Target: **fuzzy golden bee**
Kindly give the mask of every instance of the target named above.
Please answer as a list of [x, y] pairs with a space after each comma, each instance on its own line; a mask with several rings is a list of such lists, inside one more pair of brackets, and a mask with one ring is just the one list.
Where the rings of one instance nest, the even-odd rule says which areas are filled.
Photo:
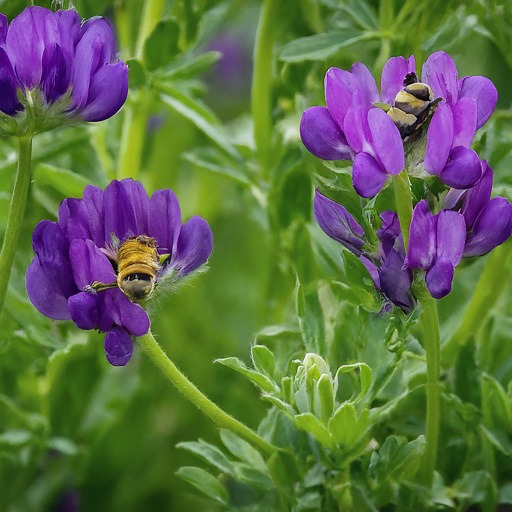
[[143, 300], [149, 296], [153, 289], [157, 273], [160, 269], [159, 256], [156, 246], [155, 239], [144, 235], [141, 235], [128, 238], [119, 248], [117, 255], [117, 264], [118, 270], [117, 281], [117, 285], [131, 301], [138, 301]]

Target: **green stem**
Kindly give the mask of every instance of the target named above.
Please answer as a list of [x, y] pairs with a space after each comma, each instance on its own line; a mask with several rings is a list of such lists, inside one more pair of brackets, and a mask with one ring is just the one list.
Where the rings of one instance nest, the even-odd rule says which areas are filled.
[[157, 342], [150, 331], [146, 334], [138, 339], [145, 350], [154, 363], [158, 366], [173, 385], [189, 400], [200, 409], [200, 410], [220, 427], [229, 430], [249, 443], [266, 457], [270, 457], [277, 449], [256, 434], [256, 433], [222, 410], [215, 404], [211, 401], [195, 386], [186, 378], [168, 357]]
[[477, 332], [490, 311], [495, 305], [510, 277], [512, 269], [512, 238], [494, 250], [489, 256], [469, 304], [466, 308], [460, 327], [443, 346], [441, 356], [443, 366], [452, 366], [457, 357], [460, 347], [465, 345], [472, 336]]
[[19, 152], [17, 172], [10, 208], [4, 240], [0, 254], [0, 314], [3, 308], [10, 275], [16, 252], [19, 235], [24, 216], [30, 180], [32, 145], [32, 137], [23, 137], [19, 139]]
[[412, 206], [411, 191], [410, 184], [407, 172], [404, 170], [398, 175], [392, 177], [395, 195], [395, 202], [404, 242], [405, 248], [407, 252], [410, 227], [413, 211]]
[[435, 299], [430, 294], [426, 288], [424, 280], [414, 291], [422, 307], [422, 311], [419, 320], [423, 333], [423, 344], [426, 352], [427, 372], [426, 394], [427, 398], [426, 443], [423, 462], [424, 476], [423, 481], [427, 487], [432, 488], [436, 463], [440, 416], [440, 405], [441, 389], [439, 381], [440, 371], [440, 340], [438, 319]]
[[381, 37], [381, 46], [378, 58], [375, 64], [375, 74], [380, 75], [385, 64], [391, 54], [391, 36], [393, 32], [393, 28], [395, 15], [395, 11], [394, 0], [381, 0], [379, 8], [379, 25]]
[[254, 124], [254, 134], [258, 157], [265, 177], [269, 174], [271, 165], [272, 145], [271, 89], [272, 79], [272, 55], [275, 36], [275, 29], [278, 22], [276, 12], [278, 0], [263, 0], [261, 12], [255, 42], [251, 105]]

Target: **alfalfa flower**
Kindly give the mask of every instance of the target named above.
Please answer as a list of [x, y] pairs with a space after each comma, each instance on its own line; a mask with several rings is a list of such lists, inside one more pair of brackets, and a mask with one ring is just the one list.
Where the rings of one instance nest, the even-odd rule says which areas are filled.
[[33, 247], [36, 254], [27, 271], [26, 284], [28, 295], [35, 307], [47, 317], [58, 320], [73, 320], [78, 327], [85, 330], [96, 329], [106, 333], [104, 344], [107, 358], [112, 365], [125, 365], [130, 358], [133, 350], [132, 337], [146, 335], [150, 326], [149, 316], [137, 300], [147, 298], [154, 285], [158, 287], [160, 281], [167, 280], [177, 281], [197, 269], [206, 262], [212, 251], [213, 239], [209, 224], [202, 217], [194, 216], [182, 225], [179, 204], [175, 194], [169, 189], [156, 190], [150, 199], [140, 182], [129, 179], [111, 182], [104, 191], [91, 185], [87, 186], [82, 199], [67, 198], [60, 205], [58, 222], [42, 221], [36, 226], [33, 236]]
[[40, 6], [29, 6], [8, 25], [6, 16], [0, 13], [0, 127], [6, 133], [12, 135], [28, 135], [52, 129], [63, 124], [84, 121], [99, 121], [109, 118], [119, 110], [126, 100], [128, 88], [128, 70], [126, 65], [118, 59], [115, 40], [111, 27], [105, 19], [98, 17], [82, 22], [76, 11], [70, 10], [53, 12]]

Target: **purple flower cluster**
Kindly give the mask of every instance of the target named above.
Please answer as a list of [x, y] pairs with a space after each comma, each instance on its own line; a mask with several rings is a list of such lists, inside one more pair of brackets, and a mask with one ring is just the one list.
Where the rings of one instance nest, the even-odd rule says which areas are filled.
[[414, 135], [434, 110], [427, 135], [427, 146], [423, 164], [426, 172], [436, 175], [448, 186], [459, 189], [466, 189], [474, 186], [480, 177], [480, 162], [477, 154], [469, 149], [476, 131], [487, 121], [494, 110], [497, 99], [497, 91], [491, 81], [484, 77], [476, 76], [457, 79], [457, 71], [451, 58], [442, 51], [431, 55], [423, 66], [421, 83], [416, 76], [414, 55], [409, 58], [395, 57], [388, 60], [382, 72], [380, 96], [370, 71], [362, 63], [355, 63], [349, 71], [333, 68], [327, 71], [325, 79], [325, 95], [327, 107], [312, 107], [304, 112], [300, 128], [301, 138], [307, 149], [316, 156], [325, 160], [353, 159], [353, 185], [358, 194], [364, 197], [372, 197], [382, 189], [388, 176], [400, 173], [405, 167], [403, 141]]
[[179, 203], [174, 193], [168, 189], [156, 190], [150, 199], [140, 182], [129, 179], [111, 182], [104, 191], [91, 185], [87, 186], [82, 199], [65, 199], [60, 205], [58, 222], [42, 221], [37, 225], [33, 234], [33, 247], [36, 254], [26, 273], [26, 285], [29, 298], [37, 309], [47, 317], [58, 320], [72, 319], [80, 329], [96, 329], [106, 333], [104, 345], [107, 358], [112, 365], [125, 365], [130, 358], [133, 350], [132, 336], [142, 336], [148, 332], [150, 324], [146, 311], [137, 303], [131, 301], [118, 286], [96, 292], [91, 287], [96, 282], [107, 284], [116, 283], [118, 265], [117, 256], [126, 241], [141, 235], [151, 238], [155, 243], [159, 259], [156, 281], [163, 278], [180, 279], [205, 263], [212, 252], [213, 240], [209, 224], [202, 217], [194, 216], [182, 225]]
[[[73, 119], [88, 121], [99, 121], [109, 118], [119, 110], [126, 100], [128, 88], [128, 67], [118, 60], [113, 32], [106, 20], [98, 17], [82, 22], [76, 11], [71, 10], [54, 12], [38, 6], [32, 6], [27, 8], [8, 25], [6, 17], [0, 13], [0, 110], [5, 116], [20, 117], [24, 111], [32, 109], [39, 115], [61, 118], [60, 124]], [[37, 132], [48, 128], [37, 126], [31, 128]], [[50, 128], [60, 123], [54, 120]]]

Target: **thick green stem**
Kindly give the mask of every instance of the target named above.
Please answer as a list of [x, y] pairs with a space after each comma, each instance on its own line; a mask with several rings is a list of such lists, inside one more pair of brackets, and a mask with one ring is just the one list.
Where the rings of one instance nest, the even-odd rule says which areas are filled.
[[424, 282], [414, 291], [423, 309], [419, 319], [423, 334], [423, 344], [426, 352], [427, 372], [426, 394], [427, 400], [426, 444], [423, 463], [424, 477], [423, 482], [428, 488], [432, 487], [436, 462], [440, 416], [440, 403], [441, 389], [439, 381], [440, 371], [440, 340], [438, 319], [435, 299], [429, 293]]
[[0, 254], [0, 314], [3, 308], [10, 275], [16, 252], [19, 235], [24, 216], [30, 179], [32, 146], [32, 137], [24, 137], [19, 139], [19, 151], [17, 173], [9, 213], [5, 236]]
[[395, 195], [395, 202], [404, 242], [405, 248], [407, 252], [408, 245], [410, 226], [413, 212], [412, 207], [411, 189], [407, 172], [404, 170], [398, 175], [392, 177]]
[[222, 410], [205, 396], [202, 392], [187, 379], [167, 356], [154, 338], [151, 332], [149, 332], [138, 339], [145, 350], [154, 363], [158, 366], [173, 385], [189, 400], [200, 409], [200, 410], [220, 427], [229, 430], [249, 443], [266, 457], [270, 457], [277, 449], [256, 434], [256, 433]]
[[272, 69], [272, 56], [276, 26], [279, 21], [276, 14], [278, 0], [263, 0], [262, 8], [257, 31], [254, 52], [254, 62], [252, 88], [252, 113], [254, 125], [254, 134], [258, 157], [264, 176], [268, 176], [271, 167], [272, 145], [271, 89], [272, 79], [271, 73]]
[[512, 238], [497, 248], [490, 254], [483, 272], [478, 282], [470, 302], [465, 311], [460, 327], [443, 346], [441, 356], [443, 366], [452, 366], [457, 356], [460, 347], [466, 344], [471, 337], [476, 333], [489, 312], [495, 305], [510, 277], [512, 266]]

